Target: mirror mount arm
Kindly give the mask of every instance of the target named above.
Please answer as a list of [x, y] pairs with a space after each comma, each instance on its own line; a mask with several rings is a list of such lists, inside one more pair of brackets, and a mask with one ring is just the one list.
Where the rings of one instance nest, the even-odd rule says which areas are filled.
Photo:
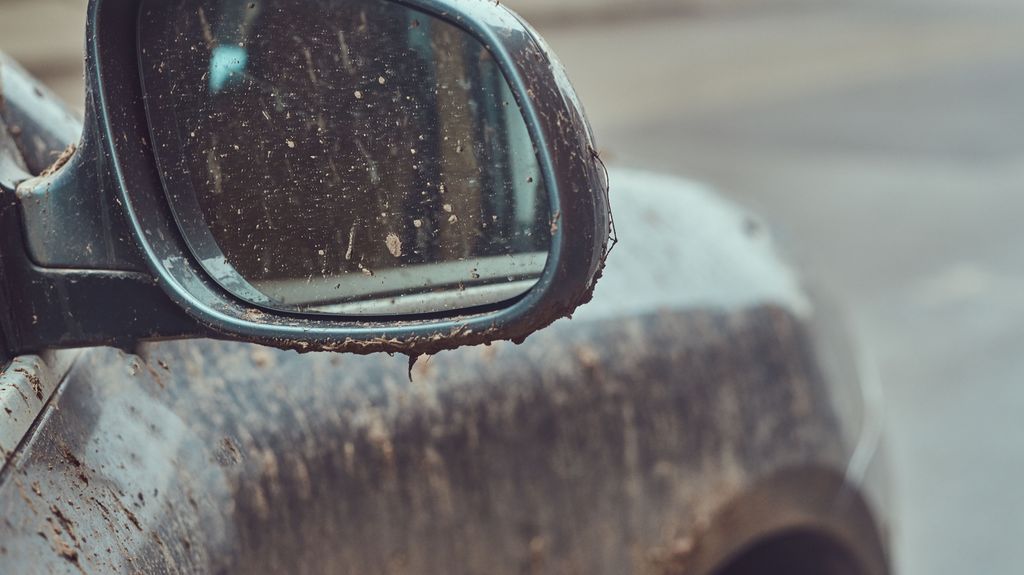
[[[0, 325], [7, 355], [12, 356], [52, 348], [67, 348], [103, 345], [131, 351], [140, 340], [213, 336], [215, 335], [198, 324], [181, 308], [172, 302], [149, 274], [129, 271], [43, 268], [28, 257], [21, 234], [4, 234], [0, 251]], [[0, 229], [17, 229], [8, 226], [20, 226], [18, 210], [8, 209], [0, 219]]]
[[[103, 153], [95, 113], [87, 114], [90, 119], [85, 127], [67, 106], [30, 75], [7, 58], [0, 55], [0, 72], [3, 76], [2, 112], [24, 157], [23, 172], [16, 180], [16, 199], [22, 216], [25, 248], [32, 261], [40, 267], [145, 272], [147, 268], [124, 219], [119, 204], [109, 162]], [[90, 90], [86, 96], [86, 109], [95, 112], [95, 98]]]
[[11, 59], [0, 53], [0, 229], [18, 231], [4, 234], [0, 243], [0, 358], [43, 349], [103, 344], [130, 350], [138, 341], [155, 337], [208, 335], [179, 307], [174, 305], [152, 279], [117, 206], [108, 163], [101, 154], [94, 120], [87, 130], [67, 106]]

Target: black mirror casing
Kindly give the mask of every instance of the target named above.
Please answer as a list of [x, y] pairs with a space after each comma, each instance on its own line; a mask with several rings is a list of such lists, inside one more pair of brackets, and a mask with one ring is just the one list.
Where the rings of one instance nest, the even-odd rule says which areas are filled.
[[[106, 292], [117, 295], [104, 305], [142, 307], [129, 313], [133, 326], [118, 325], [126, 314], [112, 313], [106, 326], [100, 317], [77, 337], [60, 339], [61, 328], [33, 329], [25, 318], [16, 319], [26, 336], [18, 338], [17, 328], [9, 339], [24, 342], [18, 348], [121, 342], [124, 338], [149, 339], [200, 335], [243, 340], [302, 351], [385, 352], [417, 355], [502, 339], [519, 341], [588, 301], [605, 259], [612, 230], [607, 195], [607, 182], [586, 118], [562, 68], [539, 36], [514, 13], [488, 0], [403, 0], [396, 2], [443, 19], [472, 35], [488, 49], [508, 81], [525, 119], [550, 196], [552, 246], [545, 271], [533, 289], [511, 302], [441, 314], [383, 318], [330, 318], [265, 309], [236, 298], [218, 285], [192, 256], [169, 206], [153, 151], [139, 62], [137, 31], [140, 0], [91, 0], [89, 4], [86, 65], [87, 93], [85, 131], [77, 155], [61, 171], [22, 195], [29, 198], [71, 187], [77, 171], [96, 184], [93, 193], [106, 195], [97, 205], [112, 207], [103, 234], [133, 239], [134, 248], [86, 265], [90, 293], [80, 305], [95, 307], [103, 301], [104, 281], [117, 288]], [[27, 247], [35, 256], [21, 273], [8, 273], [8, 282], [52, 282], [55, 276], [39, 258], [40, 247]], [[173, 305], [154, 303], [151, 318], [144, 302], [158, 293], [139, 274], [150, 275]], [[44, 217], [22, 209], [24, 226], [34, 225], [33, 217], [51, 221], [82, 215], [49, 211]]]

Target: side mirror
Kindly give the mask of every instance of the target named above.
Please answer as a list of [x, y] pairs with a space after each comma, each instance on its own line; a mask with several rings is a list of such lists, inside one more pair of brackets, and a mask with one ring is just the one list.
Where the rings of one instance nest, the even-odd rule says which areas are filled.
[[[414, 355], [502, 339], [521, 340], [587, 301], [605, 259], [610, 230], [606, 182], [584, 114], [558, 62], [535, 32], [504, 6], [477, 0], [92, 0], [89, 5], [86, 128], [78, 150], [63, 167], [18, 185], [18, 215], [24, 239], [4, 247], [4, 275], [9, 301], [4, 333], [14, 351], [197, 335], [242, 339], [301, 351], [396, 352]], [[20, 246], [24, 258], [7, 255]]]

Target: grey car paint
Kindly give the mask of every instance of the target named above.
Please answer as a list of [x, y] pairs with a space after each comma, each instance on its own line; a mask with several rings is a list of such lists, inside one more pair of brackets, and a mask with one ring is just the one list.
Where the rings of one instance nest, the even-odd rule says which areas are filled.
[[[768, 535], [811, 529], [851, 549], [866, 573], [888, 573], [878, 513], [885, 503], [863, 479], [877, 448], [852, 367], [836, 361], [849, 355], [818, 335], [823, 317], [757, 221], [693, 183], [630, 171], [612, 171], [612, 199], [621, 238], [591, 304], [518, 346], [508, 343], [444, 353], [416, 364], [410, 383], [404, 357], [291, 353], [239, 343], [188, 341], [145, 344], [134, 355], [111, 349], [82, 350], [0, 476], [0, 572], [579, 573], [708, 573], [736, 552]], [[6, 384], [17, 366], [48, 382], [60, 375], [39, 359], [20, 359], [1, 376]]]

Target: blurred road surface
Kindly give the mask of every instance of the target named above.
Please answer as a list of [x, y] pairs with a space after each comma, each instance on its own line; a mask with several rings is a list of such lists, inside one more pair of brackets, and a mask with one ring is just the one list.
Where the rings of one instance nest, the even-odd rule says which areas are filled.
[[[638, 1], [627, 11], [595, 11], [570, 19], [535, 0], [508, 0], [540, 20], [535, 21], [567, 65], [593, 121], [601, 149], [611, 162], [655, 169], [706, 181], [765, 216], [795, 258], [842, 303], [878, 362], [887, 392], [889, 448], [895, 480], [896, 545], [901, 574], [1016, 574], [1024, 562], [1024, 495], [1016, 488], [1024, 473], [1024, 222], [1024, 3], [1007, 0], [862, 0], [684, 1], [676, 9], [658, 0]], [[74, 102], [80, 102], [81, 0], [0, 1], [0, 48], [13, 53]]]

